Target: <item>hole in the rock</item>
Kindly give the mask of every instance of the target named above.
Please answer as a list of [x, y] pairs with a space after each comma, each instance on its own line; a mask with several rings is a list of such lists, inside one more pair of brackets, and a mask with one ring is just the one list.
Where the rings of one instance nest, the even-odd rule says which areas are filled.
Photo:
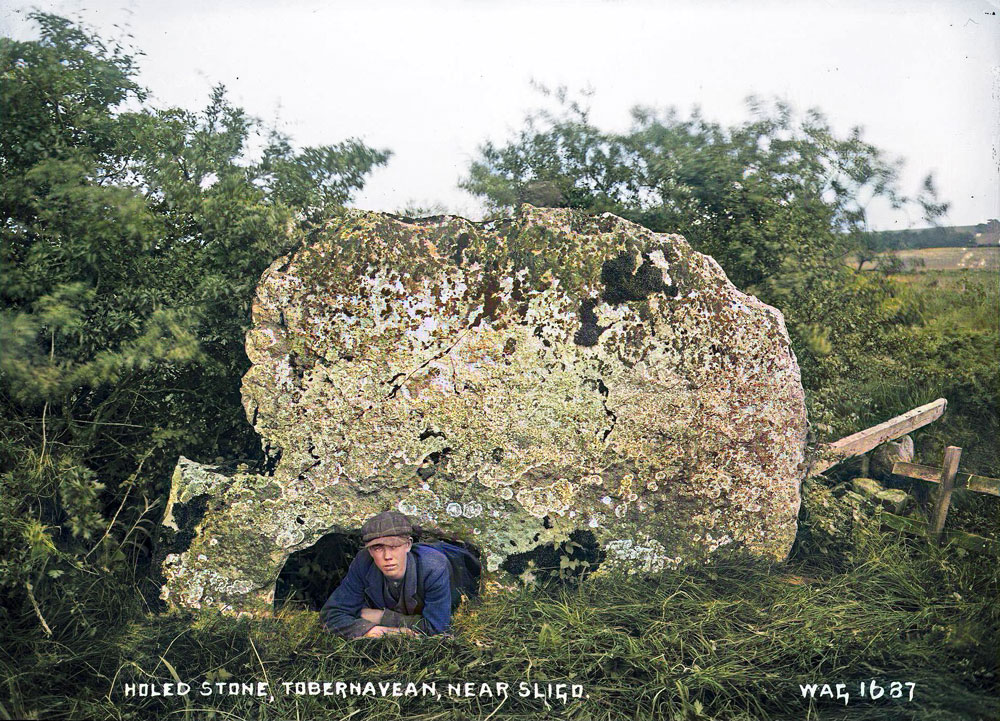
[[265, 457], [262, 471], [264, 475], [273, 476], [275, 470], [280, 462], [282, 455], [282, 448], [268, 444], [263, 451]]
[[311, 610], [319, 610], [346, 575], [351, 562], [363, 546], [359, 533], [350, 534], [337, 532], [325, 535], [311, 547], [290, 555], [278, 577], [275, 590], [275, 607], [279, 608], [286, 603], [302, 604]]
[[176, 503], [173, 508], [174, 519], [179, 530], [169, 543], [163, 543], [168, 553], [182, 553], [188, 550], [192, 541], [196, 534], [195, 530], [208, 508], [209, 495], [198, 495], [184, 503]]
[[[351, 563], [358, 553], [365, 552], [359, 531], [351, 533], [334, 532], [325, 535], [311, 547], [290, 555], [277, 579], [274, 598], [275, 608], [291, 603], [300, 605], [311, 610], [318, 611], [345, 577]], [[415, 542], [431, 544], [441, 540], [469, 549], [483, 563], [482, 550], [472, 544], [451, 537], [415, 529]], [[481, 591], [482, 576], [468, 569], [477, 587]]]
[[519, 576], [528, 571], [534, 573], [536, 581], [544, 582], [554, 580], [579, 580], [597, 569], [605, 556], [593, 533], [588, 530], [575, 530], [570, 535], [568, 540], [557, 544], [544, 544], [526, 552], [510, 554], [500, 568], [514, 576]]
[[453, 256], [453, 260], [457, 266], [461, 266], [463, 262], [465, 249], [469, 247], [470, 243], [470, 235], [467, 233], [463, 233], [458, 236], [456, 244], [455, 252]]
[[435, 451], [431, 453], [427, 456], [426, 460], [435, 465], [439, 463], [453, 450], [449, 447], [445, 447], [439, 451]]

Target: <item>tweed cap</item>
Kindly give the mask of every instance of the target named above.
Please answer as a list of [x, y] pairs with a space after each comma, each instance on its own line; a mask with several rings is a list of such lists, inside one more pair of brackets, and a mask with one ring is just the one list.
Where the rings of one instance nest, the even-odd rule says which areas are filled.
[[410, 536], [414, 530], [410, 521], [403, 513], [389, 510], [378, 514], [367, 520], [362, 527], [362, 540], [365, 545], [375, 539], [388, 536]]

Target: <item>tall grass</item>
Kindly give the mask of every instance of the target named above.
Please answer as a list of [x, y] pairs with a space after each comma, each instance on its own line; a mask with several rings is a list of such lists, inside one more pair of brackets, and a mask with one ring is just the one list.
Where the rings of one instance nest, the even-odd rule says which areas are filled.
[[[997, 682], [998, 578], [996, 568], [957, 551], [912, 543], [862, 524], [852, 566], [840, 571], [804, 556], [784, 566], [732, 560], [712, 566], [647, 576], [597, 576], [578, 585], [498, 590], [457, 614], [455, 638], [346, 642], [320, 630], [316, 614], [287, 608], [272, 618], [238, 619], [213, 615], [150, 614], [140, 603], [116, 608], [117, 618], [101, 619], [103, 634], [90, 638], [59, 633], [49, 642], [25, 618], [6, 630], [0, 670], [5, 694], [1, 711], [5, 717], [146, 719], [167, 718], [267, 719], [311, 718], [418, 719], [486, 718], [669, 719], [992, 719], [1000, 716], [1000, 687]], [[284, 695], [280, 683], [310, 680], [437, 682], [442, 698], [319, 697]], [[124, 682], [171, 682], [177, 677], [196, 686], [203, 680], [268, 681], [279, 690], [272, 701], [240, 696], [123, 698]], [[917, 683], [914, 701], [863, 702], [856, 694], [858, 682], [873, 678]], [[518, 682], [581, 683], [588, 697], [566, 703], [517, 696]], [[850, 704], [803, 700], [799, 683], [847, 683], [853, 691]], [[447, 682], [510, 682], [509, 697], [448, 697]], [[131, 588], [106, 580], [104, 592], [135, 598]]]

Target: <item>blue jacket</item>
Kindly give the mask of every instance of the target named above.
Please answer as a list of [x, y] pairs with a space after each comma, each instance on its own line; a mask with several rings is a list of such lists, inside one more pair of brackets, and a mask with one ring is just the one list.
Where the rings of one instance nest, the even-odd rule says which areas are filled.
[[[324, 627], [346, 638], [358, 638], [376, 625], [409, 627], [427, 635], [441, 634], [450, 632], [453, 597], [451, 581], [451, 565], [445, 553], [420, 543], [413, 545], [407, 555], [406, 567], [399, 603], [395, 604], [385, 595], [384, 576], [366, 550], [362, 550], [351, 563], [346, 576], [321, 609], [320, 616]], [[387, 609], [380, 624], [375, 624], [359, 617], [362, 608]]]

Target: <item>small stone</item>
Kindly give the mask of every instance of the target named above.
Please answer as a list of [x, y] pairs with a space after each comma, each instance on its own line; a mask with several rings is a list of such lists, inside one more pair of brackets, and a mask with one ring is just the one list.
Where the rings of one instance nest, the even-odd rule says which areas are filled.
[[898, 515], [903, 514], [910, 505], [914, 502], [911, 496], [904, 491], [897, 489], [887, 489], [873, 479], [865, 478], [854, 478], [851, 483], [854, 490], [868, 501]]
[[870, 455], [870, 472], [876, 478], [887, 481], [892, 475], [893, 463], [900, 462], [912, 463], [914, 459], [914, 444], [911, 436], [907, 435], [899, 439], [885, 443], [875, 449]]

